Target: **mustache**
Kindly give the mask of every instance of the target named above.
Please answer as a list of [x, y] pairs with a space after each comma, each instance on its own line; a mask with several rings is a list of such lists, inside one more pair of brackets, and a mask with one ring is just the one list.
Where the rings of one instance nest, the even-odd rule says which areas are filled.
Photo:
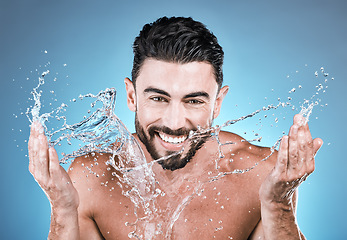
[[168, 135], [176, 136], [189, 135], [189, 134], [191, 131], [195, 131], [198, 129], [194, 128], [190, 129], [185, 128], [181, 128], [174, 130], [171, 129], [165, 126], [151, 126], [148, 130], [148, 132], [151, 138], [154, 137], [155, 133], [158, 132], [162, 132]]

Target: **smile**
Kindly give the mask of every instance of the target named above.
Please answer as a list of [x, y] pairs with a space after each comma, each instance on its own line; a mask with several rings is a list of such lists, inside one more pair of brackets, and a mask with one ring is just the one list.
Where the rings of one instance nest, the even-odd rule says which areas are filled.
[[167, 135], [161, 132], [158, 132], [159, 137], [164, 141], [168, 143], [175, 144], [180, 144], [184, 142], [187, 138], [187, 136], [175, 137]]

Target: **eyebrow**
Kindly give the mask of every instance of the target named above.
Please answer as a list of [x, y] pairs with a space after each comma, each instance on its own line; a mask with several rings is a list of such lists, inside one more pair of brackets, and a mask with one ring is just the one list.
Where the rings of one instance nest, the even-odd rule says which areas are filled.
[[203, 91], [197, 91], [199, 92], [195, 92], [185, 95], [184, 98], [189, 98], [200, 97], [204, 97], [208, 99], [210, 98], [208, 93]]
[[164, 95], [170, 97], [171, 97], [170, 94], [163, 90], [157, 88], [149, 87], [145, 89], [144, 92], [144, 93], [148, 93], [152, 92]]
[[[195, 92], [187, 94], [183, 97], [184, 99], [189, 98], [200, 97], [204, 97], [208, 99], [210, 98], [209, 94], [207, 92], [201, 91], [197, 91], [199, 92]], [[163, 90], [157, 88], [151, 87], [149, 87], [144, 90], [144, 93], [150, 93], [152, 92], [164, 95], [168, 97], [171, 97], [169, 93]]]

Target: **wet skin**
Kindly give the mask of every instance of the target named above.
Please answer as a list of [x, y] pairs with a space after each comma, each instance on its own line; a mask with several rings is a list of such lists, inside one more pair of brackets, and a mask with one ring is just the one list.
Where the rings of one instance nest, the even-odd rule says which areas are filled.
[[[219, 180], [203, 185], [201, 194], [194, 197], [184, 209], [173, 226], [171, 239], [229, 239], [266, 239], [300, 239], [301, 234], [295, 222], [295, 193], [299, 185], [314, 169], [314, 157], [322, 143], [321, 139], [313, 140], [307, 125], [301, 125], [302, 116], [296, 115], [288, 137], [283, 138], [279, 150], [267, 160], [248, 173], [227, 175]], [[95, 165], [95, 157], [89, 155], [76, 159], [72, 164], [68, 176], [58, 164], [58, 159], [54, 149], [49, 150], [40, 126], [34, 123], [29, 142], [30, 171], [49, 197], [53, 213], [50, 237], [54, 239], [64, 239], [58, 231], [70, 232], [69, 239], [127, 239], [130, 231], [135, 230], [130, 226], [126, 226], [125, 222], [135, 222], [133, 205], [128, 198], [123, 196], [115, 178], [105, 164], [109, 156], [103, 155], [95, 156], [99, 165]], [[181, 128], [191, 129], [200, 126], [205, 128], [210, 126], [213, 119], [218, 116], [223, 99], [228, 89], [224, 87], [218, 92], [211, 65], [204, 63], [174, 64], [155, 60], [146, 60], [142, 68], [136, 83], [136, 90], [129, 79], [125, 79], [129, 108], [133, 111], [137, 111], [136, 115], [145, 135], [152, 142], [153, 150], [160, 156], [166, 155], [168, 151], [176, 151], [185, 136], [171, 136], [164, 132], [158, 132], [150, 139], [149, 129], [153, 126], [164, 126], [174, 131]], [[198, 181], [207, 179], [207, 173], [228, 172], [238, 169], [247, 169], [271, 153], [269, 149], [251, 145], [232, 133], [220, 132], [221, 142], [232, 141], [236, 144], [224, 146], [222, 150], [225, 157], [218, 162], [218, 172], [215, 168], [215, 161], [218, 157], [216, 142], [209, 141], [200, 149], [185, 167], [172, 171], [163, 169], [158, 163], [153, 168], [159, 187], [168, 194], [157, 199], [159, 208], [164, 209], [177, 207], [177, 200], [189, 195]], [[154, 160], [145, 145], [140, 141], [141, 146], [148, 162]], [[78, 214], [78, 226], [76, 218]]]
[[[193, 193], [193, 189], [198, 186], [198, 180], [206, 181], [199, 192], [185, 208], [173, 226], [171, 239], [214, 239], [228, 239], [228, 235], [236, 239], [248, 239], [260, 220], [260, 210], [259, 189], [261, 184], [272, 168], [275, 160], [276, 154], [250, 172], [243, 174], [234, 174], [228, 175], [216, 181], [208, 182], [210, 176], [214, 176], [221, 172], [228, 172], [238, 169], [246, 169], [270, 154], [270, 149], [253, 146], [246, 142], [242, 142], [240, 137], [231, 133], [221, 132], [220, 136], [222, 141], [230, 140], [236, 143], [232, 147], [222, 147], [225, 157], [218, 163], [219, 169], [215, 170], [215, 159], [218, 159], [219, 153], [215, 151], [217, 146], [215, 141], [208, 142], [197, 153], [190, 163], [183, 168], [168, 174], [158, 164], [154, 165], [153, 170], [159, 183], [157, 186], [167, 194], [157, 197], [158, 209], [169, 209], [172, 213], [183, 198]], [[110, 157], [106, 155], [98, 155], [93, 157], [89, 156], [76, 159], [72, 165], [69, 173], [79, 194], [81, 200], [79, 210], [81, 233], [91, 235], [91, 229], [94, 229], [94, 234], [107, 239], [127, 239], [127, 234], [135, 229], [130, 226], [125, 226], [125, 222], [135, 222], [133, 203], [127, 198], [123, 196], [119, 187], [116, 183], [116, 179], [103, 163]], [[163, 214], [157, 218], [153, 222], [157, 224], [170, 214]], [[94, 173], [90, 173], [86, 168], [91, 168]], [[163, 239], [162, 235], [152, 239]], [[145, 151], [146, 158], [151, 156]], [[95, 166], [95, 157], [99, 163]], [[143, 232], [142, 225], [139, 232]], [[215, 230], [222, 227], [222, 230]], [[100, 177], [95, 177], [96, 173]]]

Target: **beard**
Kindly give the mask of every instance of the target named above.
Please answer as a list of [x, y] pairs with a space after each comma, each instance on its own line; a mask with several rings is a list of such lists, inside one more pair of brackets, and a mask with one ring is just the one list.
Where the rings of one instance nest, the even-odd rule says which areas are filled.
[[162, 156], [161, 157], [154, 144], [155, 135], [158, 135], [158, 132], [162, 132], [168, 135], [177, 136], [188, 136], [191, 130], [196, 131], [196, 128], [189, 129], [185, 128], [181, 128], [176, 130], [173, 130], [167, 127], [163, 126], [152, 126], [148, 128], [148, 137], [146, 134], [143, 127], [140, 124], [136, 112], [135, 117], [135, 127], [137, 135], [142, 143], [144, 144], [151, 157], [155, 160], [159, 159], [165, 156], [170, 156], [162, 160], [157, 161], [162, 167], [165, 171], [167, 169], [173, 171], [185, 167], [188, 162], [193, 158], [196, 153], [203, 145], [207, 140], [209, 136], [202, 136], [197, 138], [193, 140], [189, 138], [189, 146], [187, 151], [187, 142], [184, 146], [184, 151], [174, 152], [176, 151], [166, 151], [165, 155]]

